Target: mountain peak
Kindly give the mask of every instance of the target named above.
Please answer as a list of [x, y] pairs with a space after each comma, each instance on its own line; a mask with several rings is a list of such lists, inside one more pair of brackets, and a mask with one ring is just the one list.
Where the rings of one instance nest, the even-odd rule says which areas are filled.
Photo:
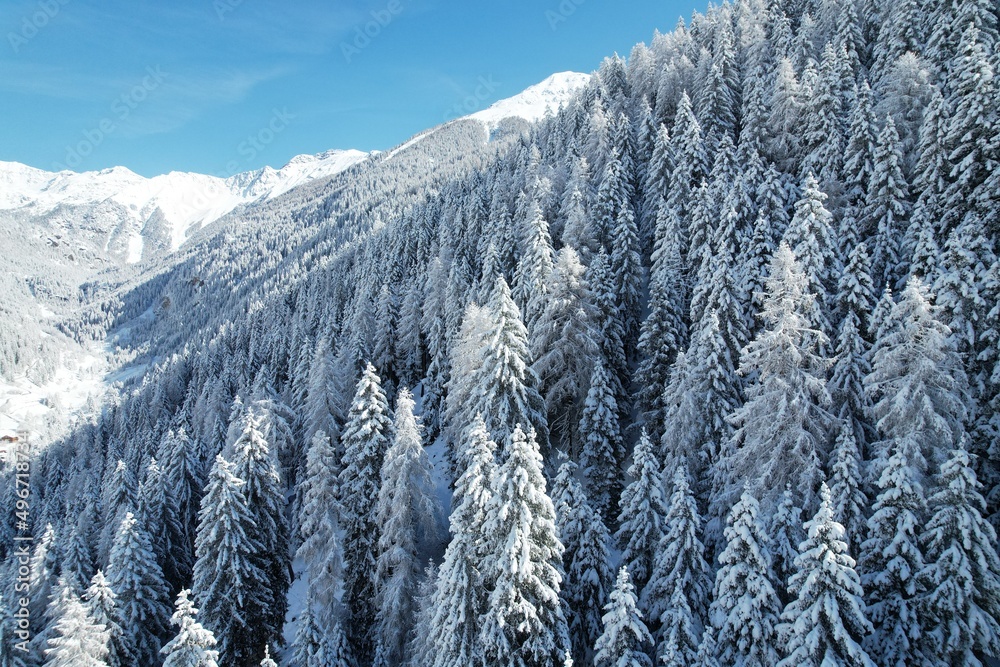
[[487, 108], [466, 117], [480, 121], [491, 131], [505, 118], [516, 117], [532, 122], [542, 119], [548, 111], [554, 113], [590, 81], [592, 75], [569, 71], [552, 74], [540, 82], [529, 87], [514, 96], [495, 102]]

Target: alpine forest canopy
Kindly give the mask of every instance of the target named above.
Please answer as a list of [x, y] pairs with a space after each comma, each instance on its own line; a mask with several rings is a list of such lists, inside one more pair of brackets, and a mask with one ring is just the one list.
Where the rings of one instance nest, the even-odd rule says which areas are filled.
[[[371, 667], [956, 667], [1000, 665], [1000, 36], [1000, 6], [990, 0], [734, 0], [698, 13], [621, 57], [613, 54], [561, 108], [534, 123], [512, 121], [490, 131], [465, 118], [445, 125], [411, 144], [222, 219], [173, 256], [93, 279], [64, 330], [80, 341], [106, 341], [126, 370], [97, 415], [33, 455], [30, 526], [19, 526], [11, 509], [0, 520], [0, 667]], [[19, 499], [15, 467], [3, 467], [6, 509]]]

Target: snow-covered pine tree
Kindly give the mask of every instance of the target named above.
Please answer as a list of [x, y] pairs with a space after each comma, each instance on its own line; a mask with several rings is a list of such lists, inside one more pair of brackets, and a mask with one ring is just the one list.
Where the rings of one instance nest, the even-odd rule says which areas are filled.
[[104, 626], [108, 633], [107, 649], [104, 659], [108, 667], [127, 667], [135, 660], [134, 654], [129, 652], [131, 646], [126, 640], [122, 627], [119, 623], [115, 593], [108, 583], [102, 571], [98, 570], [91, 580], [90, 585], [84, 595], [89, 615], [95, 623]]
[[768, 548], [768, 538], [760, 518], [759, 504], [749, 492], [744, 492], [727, 517], [725, 532], [726, 546], [719, 556], [720, 568], [716, 575], [709, 618], [717, 658], [721, 664], [737, 667], [767, 667], [777, 663], [780, 652], [777, 643], [776, 627], [781, 610], [781, 605], [771, 581], [771, 557]]
[[496, 282], [488, 310], [488, 328], [485, 341], [480, 342], [480, 364], [468, 381], [473, 389], [472, 410], [470, 414], [482, 414], [491, 435], [499, 441], [509, 436], [514, 425], [520, 423], [535, 430], [543, 447], [549, 442], [544, 403], [537, 389], [539, 379], [528, 363], [530, 359], [527, 341], [527, 331], [504, 279], [500, 277]]
[[110, 553], [107, 580], [116, 597], [117, 620], [123, 631], [125, 641], [139, 664], [157, 665], [159, 661], [158, 654], [167, 631], [167, 624], [170, 616], [167, 587], [163, 579], [162, 571], [153, 552], [150, 537], [131, 512], [127, 512], [120, 525]]
[[178, 595], [175, 605], [176, 609], [170, 620], [171, 624], [177, 628], [177, 634], [162, 647], [161, 652], [164, 656], [163, 667], [218, 667], [218, 651], [214, 650], [216, 643], [214, 635], [196, 620], [197, 609], [190, 597], [191, 591], [185, 588]]
[[518, 265], [515, 277], [515, 287], [511, 294], [524, 315], [524, 320], [528, 329], [533, 331], [536, 320], [541, 313], [546, 301], [550, 276], [554, 266], [552, 242], [549, 231], [549, 226], [537, 201], [533, 199], [527, 207], [526, 217], [521, 226], [520, 235], [520, 249]]
[[638, 610], [635, 590], [629, 578], [627, 566], [621, 566], [602, 618], [603, 629], [594, 646], [594, 667], [653, 667], [648, 652], [652, 646], [652, 638]]
[[197, 444], [188, 436], [184, 427], [169, 431], [160, 446], [160, 459], [163, 464], [163, 484], [169, 500], [164, 507], [166, 526], [168, 530], [167, 541], [170, 550], [164, 561], [164, 576], [173, 591], [190, 581], [194, 560], [194, 543], [198, 512], [204, 486], [204, 473]]
[[873, 512], [868, 522], [868, 538], [859, 548], [858, 570], [864, 589], [868, 615], [875, 631], [864, 640], [864, 647], [877, 664], [898, 667], [914, 664], [923, 664], [919, 646], [923, 630], [917, 602], [922, 586], [919, 578], [924, 567], [923, 556], [918, 542], [919, 522], [926, 508], [918, 472], [909, 462], [917, 453], [917, 444], [912, 440], [895, 441], [894, 450], [878, 481], [881, 491], [872, 507]]
[[219, 455], [211, 471], [199, 515], [192, 589], [199, 609], [203, 625], [214, 634], [218, 643], [219, 663], [222, 667], [236, 667], [254, 663], [260, 654], [257, 641], [259, 630], [249, 619], [261, 619], [267, 611], [267, 594], [262, 585], [267, 576], [258, 560], [252, 557], [260, 551], [256, 528], [243, 491], [244, 482], [233, 474], [231, 465]]
[[786, 604], [791, 600], [787, 593], [789, 581], [795, 570], [794, 562], [798, 554], [798, 546], [804, 536], [802, 532], [801, 509], [796, 505], [791, 488], [788, 484], [780, 497], [776, 508], [771, 515], [768, 525], [768, 532], [770, 536], [770, 547], [776, 592], [783, 603]]
[[754, 480], [749, 490], [760, 498], [766, 512], [771, 513], [785, 484], [792, 484], [798, 505], [810, 506], [821, 477], [821, 465], [827, 438], [826, 427], [830, 417], [827, 409], [830, 399], [825, 386], [826, 361], [818, 356], [817, 348], [826, 338], [811, 324], [814, 296], [806, 290], [807, 280], [787, 244], [782, 243], [772, 260], [767, 281], [767, 294], [762, 319], [765, 326], [745, 349], [740, 362], [740, 374], [753, 379], [745, 390], [748, 401], [730, 417], [736, 429], [732, 451], [728, 495], [735, 498], [742, 480]]
[[820, 506], [813, 519], [804, 525], [809, 537], [800, 545], [795, 564], [796, 570], [789, 583], [789, 592], [792, 599], [784, 609], [779, 634], [781, 643], [786, 646], [784, 658], [778, 663], [778, 667], [876, 667], [860, 643], [873, 629], [865, 615], [862, 586], [855, 568], [855, 561], [847, 553], [843, 527], [834, 520], [829, 488], [823, 483], [820, 492]]
[[335, 442], [339, 441], [339, 426], [342, 415], [336, 403], [338, 393], [334, 376], [334, 361], [329, 344], [326, 339], [320, 337], [313, 352], [307, 378], [307, 392], [304, 407], [302, 438], [304, 442], [311, 443], [316, 433], [322, 430]]
[[[941, 450], [956, 446], [969, 412], [967, 379], [948, 327], [939, 320], [939, 308], [931, 304], [927, 290], [918, 279], [910, 279], [897, 304], [892, 307], [872, 354], [872, 373], [866, 377], [865, 384], [874, 406], [873, 412], [879, 432], [884, 439], [881, 445], [883, 459], [889, 459], [885, 452], [886, 443], [913, 439], [920, 447], [908, 458], [908, 464], [925, 474], [929, 463], [938, 462], [945, 453]], [[881, 470], [872, 470], [873, 475], [880, 474]]]
[[662, 538], [667, 511], [666, 505], [667, 499], [663, 486], [662, 475], [658, 460], [647, 434], [644, 429], [633, 452], [633, 462], [628, 471], [631, 481], [623, 491], [619, 505], [618, 528], [615, 536], [621, 551], [621, 562], [633, 575], [636, 585], [640, 591], [644, 589], [653, 571], [654, 555]]
[[909, 185], [906, 181], [902, 168], [902, 156], [897, 132], [892, 117], [887, 115], [884, 128], [879, 135], [874, 155], [874, 169], [866, 197], [862, 225], [865, 235], [873, 235], [873, 241], [871, 265], [872, 275], [877, 285], [889, 284], [895, 288], [901, 288], [909, 269], [908, 263], [910, 259], [902, 257], [901, 241], [908, 224], [909, 208]]
[[595, 314], [584, 275], [585, 269], [573, 248], [565, 247], [557, 254], [555, 264], [547, 279], [543, 306], [531, 330], [530, 349], [533, 361], [532, 368], [539, 379], [539, 389], [545, 400], [553, 442], [562, 448], [578, 451], [580, 447], [579, 420], [591, 373], [592, 361], [599, 350], [595, 325]]
[[63, 597], [59, 618], [55, 620], [54, 631], [47, 641], [48, 647], [45, 652], [47, 657], [45, 667], [104, 667], [108, 664], [104, 660], [108, 652], [109, 632], [104, 625], [94, 620], [87, 607], [66, 582], [64, 578], [60, 578], [61, 588], [58, 594]]
[[611, 574], [608, 551], [610, 538], [601, 516], [592, 508], [580, 482], [576, 478], [577, 466], [569, 460], [560, 466], [559, 477], [566, 486], [561, 499], [555, 497], [553, 502], [561, 502], [556, 508], [559, 539], [564, 546], [563, 565], [565, 576], [561, 589], [561, 596], [565, 603], [574, 664], [586, 664], [591, 657], [594, 637], [600, 635], [602, 613], [611, 584]]
[[443, 563], [438, 574], [432, 607], [434, 611], [429, 626], [427, 644], [433, 653], [433, 667], [481, 667], [484, 659], [479, 642], [479, 624], [486, 607], [487, 592], [483, 578], [488, 537], [483, 531], [492, 493], [491, 487], [495, 473], [494, 451], [497, 447], [490, 437], [481, 416], [477, 416], [467, 433], [461, 456], [463, 469], [455, 484], [452, 513], [449, 520], [452, 539], [445, 552]]
[[830, 471], [830, 486], [835, 520], [845, 527], [845, 534], [848, 545], [851, 550], [858, 552], [866, 534], [866, 525], [865, 518], [868, 507], [868, 499], [864, 491], [864, 483], [861, 452], [849, 422], [842, 419], [828, 467]]
[[415, 404], [410, 390], [403, 388], [398, 394], [392, 432], [392, 442], [385, 454], [380, 476], [381, 480], [375, 516], [380, 528], [376, 566], [377, 641], [378, 653], [386, 665], [395, 665], [403, 662], [405, 645], [414, 622], [414, 601], [420, 570], [420, 556], [436, 538], [438, 513], [432, 487], [430, 462], [423, 448], [420, 424], [413, 412]]
[[381, 467], [390, 442], [391, 422], [387, 400], [374, 366], [368, 364], [361, 375], [341, 438], [344, 454], [343, 469], [340, 474], [340, 507], [342, 527], [344, 531], [343, 546], [345, 579], [343, 600], [350, 615], [345, 620], [355, 656], [370, 660], [373, 640], [372, 632], [375, 616], [374, 598], [376, 589], [375, 568], [380, 530], [374, 512], [379, 492]]
[[335, 459], [331, 441], [324, 430], [320, 429], [313, 435], [311, 445], [307, 453], [306, 474], [300, 486], [304, 487], [300, 510], [299, 529], [302, 541], [295, 555], [305, 563], [310, 595], [318, 601], [319, 614], [323, 617], [321, 626], [326, 628], [327, 610], [331, 609], [342, 572], [343, 556], [340, 542], [338, 516], [338, 480]]
[[557, 537], [554, 511], [541, 470], [542, 458], [533, 432], [526, 433], [516, 424], [508, 445], [506, 458], [498, 470], [484, 528], [494, 550], [489, 557], [488, 577], [492, 584], [485, 616], [482, 621], [480, 640], [488, 664], [507, 662], [542, 667], [562, 665], [569, 648], [567, 625], [559, 599], [562, 546]]
[[940, 657], [942, 664], [959, 664], [977, 667], [1000, 655], [1000, 558], [996, 552], [997, 536], [993, 528], [983, 517], [985, 505], [963, 437], [942, 465], [935, 490], [927, 501], [931, 516], [925, 525], [922, 536], [927, 566], [922, 576], [929, 586], [919, 613], [927, 615], [923, 646], [928, 655]]
[[[677, 638], [677, 650], [696, 653], [702, 630], [704, 626], [711, 587], [711, 572], [704, 555], [705, 549], [700, 538], [702, 522], [691, 486], [686, 464], [682, 458], [673, 473], [673, 488], [664, 522], [665, 531], [656, 548], [651, 576], [641, 592], [640, 599], [641, 607], [650, 620], [661, 649], [668, 641], [670, 633], [681, 633]], [[692, 642], [681, 642], [680, 637], [690, 634]]]
[[806, 282], [806, 292], [812, 296], [811, 310], [809, 317], [812, 328], [821, 331], [829, 337], [832, 333], [830, 318], [830, 296], [837, 273], [837, 250], [831, 235], [832, 214], [826, 208], [827, 195], [820, 190], [818, 182], [812, 174], [808, 174], [804, 180], [802, 198], [796, 202], [794, 215], [782, 239], [793, 252]]
[[623, 445], [617, 403], [610, 387], [611, 381], [602, 357], [598, 354], [593, 366], [588, 390], [581, 417], [580, 430], [583, 441], [580, 458], [592, 505], [601, 517], [610, 518], [620, 493], [621, 475], [619, 468]]
[[288, 605], [287, 593], [290, 586], [291, 566], [289, 550], [290, 536], [285, 509], [286, 501], [285, 490], [274, 453], [260, 428], [262, 421], [251, 407], [247, 412], [243, 431], [233, 446], [232, 474], [243, 481], [242, 491], [250, 514], [254, 540], [251, 544], [250, 558], [264, 575], [264, 579], [258, 582], [265, 605], [259, 618], [248, 613], [245, 619], [265, 642], [282, 642], [282, 630]]
[[318, 608], [314, 596], [310, 590], [307, 594], [305, 605], [297, 619], [298, 627], [293, 641], [294, 647], [293, 658], [294, 664], [300, 667], [322, 667], [325, 663], [325, 636], [317, 621]]

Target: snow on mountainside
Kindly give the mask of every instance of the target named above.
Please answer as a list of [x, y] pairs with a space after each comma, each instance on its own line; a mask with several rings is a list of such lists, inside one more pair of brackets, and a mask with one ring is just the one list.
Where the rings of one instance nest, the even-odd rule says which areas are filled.
[[498, 101], [486, 109], [472, 114], [466, 117], [480, 121], [486, 126], [488, 132], [492, 132], [503, 119], [517, 117], [532, 122], [542, 119], [549, 112], [554, 113], [591, 79], [591, 75], [574, 72], [561, 72], [552, 75], [514, 96]]
[[176, 250], [186, 239], [192, 229], [209, 224], [241, 205], [278, 196], [308, 181], [333, 175], [366, 158], [368, 154], [358, 150], [332, 150], [316, 155], [298, 155], [280, 169], [266, 167], [225, 178], [195, 173], [173, 172], [151, 178], [140, 176], [123, 167], [80, 173], [65, 171], [54, 173], [11, 162], [0, 162], [0, 209], [14, 211], [34, 217], [44, 216], [62, 207], [107, 209], [109, 205], [124, 214], [132, 223], [124, 233], [127, 238], [117, 244], [126, 249], [124, 260], [134, 263], [143, 258], [148, 233], [154, 230], [163, 237], [169, 250]]

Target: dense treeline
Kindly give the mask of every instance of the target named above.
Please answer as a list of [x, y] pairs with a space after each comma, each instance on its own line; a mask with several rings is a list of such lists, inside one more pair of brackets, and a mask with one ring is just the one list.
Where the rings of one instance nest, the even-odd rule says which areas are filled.
[[[1000, 138], [996, 5], [978, 1], [737, 0], [604, 62], [588, 87], [559, 113], [489, 151], [461, 160], [452, 134], [426, 136], [412, 159], [362, 168], [224, 224], [161, 278], [114, 294], [119, 326], [158, 365], [94, 422], [43, 452], [35, 463], [31, 608], [37, 626], [29, 657], [15, 651], [10, 593], [0, 623], [4, 664], [256, 665], [281, 652], [293, 575], [308, 582], [285, 661], [297, 665], [738, 665], [978, 665], [1000, 656], [999, 469]], [[410, 173], [435, 165], [446, 154], [451, 164], [423, 180]], [[451, 491], [448, 539], [442, 529], [444, 487]], [[4, 524], [0, 550], [12, 550], [12, 526]]]

